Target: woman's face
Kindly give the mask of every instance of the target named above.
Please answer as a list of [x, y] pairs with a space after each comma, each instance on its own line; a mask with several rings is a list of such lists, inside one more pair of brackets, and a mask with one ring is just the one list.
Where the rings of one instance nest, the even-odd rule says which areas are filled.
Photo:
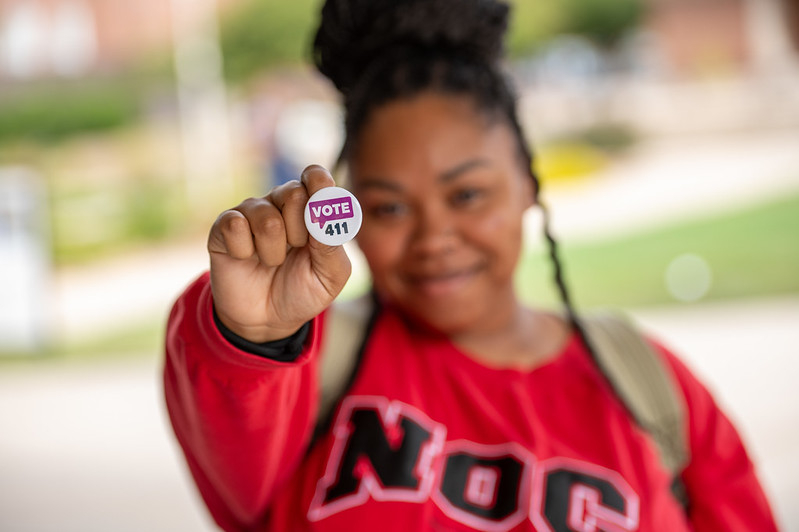
[[357, 241], [370, 266], [375, 290], [381, 299], [396, 306], [416, 320], [441, 332], [452, 334], [488, 327], [515, 311], [516, 301], [513, 290], [513, 274], [522, 243], [522, 214], [534, 201], [532, 178], [520, 162], [515, 136], [503, 121], [490, 122], [478, 112], [470, 99], [425, 92], [410, 99], [390, 102], [372, 111], [360, 132], [349, 162], [354, 192], [362, 204], [365, 219]]

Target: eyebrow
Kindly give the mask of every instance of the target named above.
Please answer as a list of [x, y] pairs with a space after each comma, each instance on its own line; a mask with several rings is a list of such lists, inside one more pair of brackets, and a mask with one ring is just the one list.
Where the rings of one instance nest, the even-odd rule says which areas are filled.
[[451, 181], [470, 170], [477, 167], [487, 166], [490, 164], [488, 160], [483, 158], [477, 158], [475, 159], [471, 159], [463, 162], [453, 168], [446, 171], [438, 177], [439, 182], [444, 183]]
[[[486, 159], [478, 158], [465, 161], [439, 175], [438, 182], [444, 184], [454, 180], [470, 170], [477, 167], [487, 166], [491, 163]], [[404, 187], [390, 180], [378, 177], [370, 177], [361, 182], [357, 188], [364, 189], [376, 188], [391, 191], [401, 192]]]

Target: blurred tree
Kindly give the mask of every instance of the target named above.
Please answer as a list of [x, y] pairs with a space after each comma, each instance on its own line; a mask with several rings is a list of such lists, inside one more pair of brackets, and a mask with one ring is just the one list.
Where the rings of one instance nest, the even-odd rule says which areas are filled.
[[605, 49], [612, 48], [632, 29], [638, 25], [644, 14], [644, 0], [559, 0], [563, 10], [563, 26], [559, 29], [564, 33], [569, 33], [584, 36], [598, 46]]
[[508, 39], [508, 48], [511, 55], [517, 57], [526, 55], [534, 51], [555, 36], [565, 26], [566, 12], [563, 7], [566, 0], [508, 0], [512, 8], [511, 24]]
[[513, 12], [508, 44], [511, 55], [519, 57], [531, 53], [550, 40], [561, 34], [576, 34], [586, 38], [599, 47], [606, 49], [611, 48], [631, 30], [641, 22], [645, 9], [645, 0], [506, 0], [513, 6]]
[[221, 20], [220, 31], [221, 46], [224, 59], [224, 71], [226, 79], [234, 83], [246, 81], [267, 68], [283, 64], [300, 63], [308, 60], [311, 35], [318, 23], [321, 0], [248, 0], [225, 14]]

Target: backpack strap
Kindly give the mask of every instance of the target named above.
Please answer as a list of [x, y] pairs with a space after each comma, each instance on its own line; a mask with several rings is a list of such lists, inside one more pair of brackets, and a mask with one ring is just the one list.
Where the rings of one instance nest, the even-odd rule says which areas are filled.
[[603, 312], [589, 315], [581, 320], [596, 358], [596, 362], [631, 415], [641, 428], [651, 435], [658, 449], [662, 462], [671, 473], [674, 480], [672, 487], [675, 496], [683, 505], [687, 504], [686, 494], [679, 476], [689, 460], [690, 454], [687, 443], [685, 406], [670, 373], [663, 360], [651, 345], [627, 318], [615, 313]]

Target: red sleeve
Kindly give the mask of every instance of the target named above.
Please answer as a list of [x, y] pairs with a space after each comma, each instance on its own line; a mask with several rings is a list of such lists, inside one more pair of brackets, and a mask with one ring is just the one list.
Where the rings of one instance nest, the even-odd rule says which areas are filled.
[[274, 494], [297, 467], [308, 445], [316, 413], [318, 395], [316, 369], [320, 319], [314, 320], [305, 350], [294, 363], [280, 363], [238, 350], [225, 340], [214, 324], [209, 279], [207, 273], [192, 284], [174, 305], [168, 322], [164, 379], [166, 405], [173, 428], [199, 490], [214, 519], [225, 530], [250, 530], [262, 524]]
[[696, 531], [773, 531], [777, 529], [771, 509], [756, 475], [756, 471], [734, 426], [718, 406], [709, 392], [680, 360], [660, 345], [684, 395], [688, 411], [688, 428], [691, 459], [682, 476], [689, 498], [688, 516]]

